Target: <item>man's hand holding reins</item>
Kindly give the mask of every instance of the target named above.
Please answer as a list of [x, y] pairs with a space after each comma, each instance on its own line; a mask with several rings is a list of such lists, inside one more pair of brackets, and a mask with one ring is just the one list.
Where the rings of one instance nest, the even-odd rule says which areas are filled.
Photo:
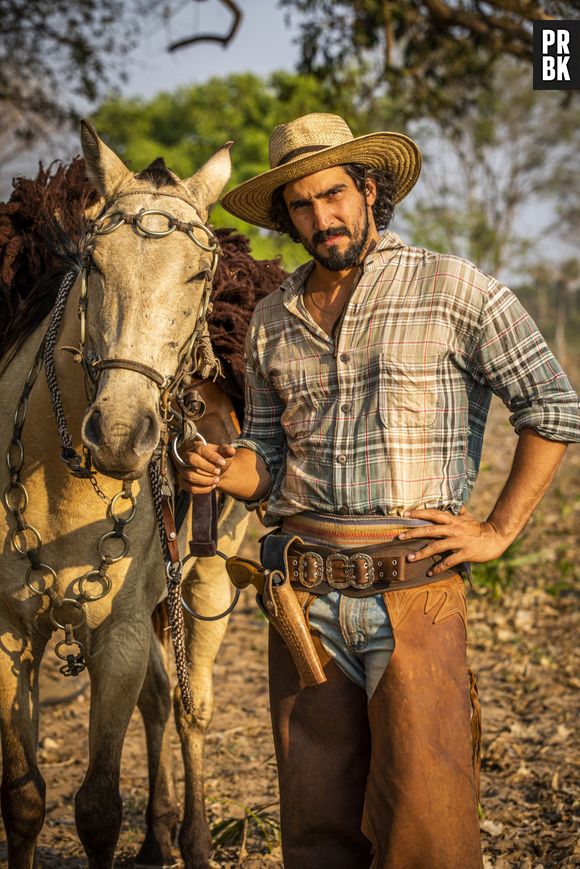
[[190, 441], [178, 450], [182, 458], [191, 468], [177, 467], [178, 475], [181, 488], [193, 494], [205, 494], [218, 488], [225, 474], [231, 465], [237, 450], [231, 445], [205, 444], [198, 440]]
[[262, 458], [250, 449], [244, 448], [237, 448], [230, 444], [201, 443], [198, 439], [187, 443], [179, 449], [180, 457], [191, 467], [185, 468], [180, 466], [176, 467], [181, 488], [193, 494], [204, 494], [217, 489], [231, 496], [245, 500], [261, 500], [270, 488], [271, 480], [269, 472]]

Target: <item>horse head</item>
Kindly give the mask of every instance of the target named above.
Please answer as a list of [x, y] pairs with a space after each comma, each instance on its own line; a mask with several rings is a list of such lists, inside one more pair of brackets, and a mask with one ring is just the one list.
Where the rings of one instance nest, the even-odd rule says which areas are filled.
[[163, 416], [162, 409], [188, 363], [192, 348], [203, 325], [209, 286], [215, 269], [217, 241], [206, 225], [210, 207], [216, 202], [231, 173], [230, 142], [223, 146], [191, 177], [182, 181], [158, 159], [139, 174], [132, 173], [86, 122], [82, 122], [81, 139], [88, 175], [102, 197], [102, 206], [87, 235], [81, 297], [81, 316], [86, 366], [94, 372], [94, 392], [82, 426], [83, 441], [90, 450], [96, 469], [122, 479], [135, 479], [143, 473], [160, 439]]

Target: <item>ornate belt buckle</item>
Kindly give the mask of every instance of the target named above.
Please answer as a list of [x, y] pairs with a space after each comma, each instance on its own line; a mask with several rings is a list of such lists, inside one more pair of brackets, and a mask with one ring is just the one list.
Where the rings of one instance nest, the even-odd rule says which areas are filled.
[[[352, 586], [357, 589], [363, 589], [373, 584], [375, 577], [375, 572], [372, 557], [365, 553], [357, 553], [351, 556], [351, 561], [353, 564], [353, 579], [351, 583]], [[356, 570], [355, 566], [356, 562], [360, 562], [364, 565], [365, 573], [364, 579], [362, 581], [358, 581], [356, 575]]]
[[[308, 588], [312, 588], [318, 586], [322, 581], [324, 577], [324, 562], [323, 558], [319, 553], [312, 551], [308, 551], [300, 554], [298, 567], [299, 573], [299, 580], [301, 584]], [[313, 559], [314, 563], [314, 578], [309, 577], [311, 563], [307, 559]]]
[[[355, 578], [354, 567], [349, 557], [340, 553], [334, 553], [326, 557], [326, 582], [333, 588], [339, 590], [345, 589], [352, 585]], [[344, 568], [345, 580], [341, 582], [335, 579], [333, 573], [333, 562], [339, 562], [343, 564]]]

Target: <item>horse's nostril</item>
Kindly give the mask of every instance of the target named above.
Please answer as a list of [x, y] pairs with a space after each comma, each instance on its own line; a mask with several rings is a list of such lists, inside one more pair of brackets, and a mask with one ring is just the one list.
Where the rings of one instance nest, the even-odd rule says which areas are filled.
[[134, 438], [134, 448], [136, 452], [141, 453], [154, 449], [158, 443], [160, 432], [158, 421], [154, 415], [147, 413], [143, 417], [138, 427], [136, 428]]
[[101, 444], [102, 440], [101, 417], [101, 414], [99, 410], [95, 409], [86, 421], [84, 428], [84, 433], [86, 442], [93, 446], [97, 446]]

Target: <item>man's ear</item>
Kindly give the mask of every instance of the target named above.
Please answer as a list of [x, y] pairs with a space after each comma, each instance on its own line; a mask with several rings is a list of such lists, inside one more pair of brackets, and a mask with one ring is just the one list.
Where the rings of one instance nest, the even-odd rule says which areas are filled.
[[377, 187], [376, 180], [370, 176], [365, 179], [365, 196], [368, 206], [372, 207], [376, 201], [377, 195]]

